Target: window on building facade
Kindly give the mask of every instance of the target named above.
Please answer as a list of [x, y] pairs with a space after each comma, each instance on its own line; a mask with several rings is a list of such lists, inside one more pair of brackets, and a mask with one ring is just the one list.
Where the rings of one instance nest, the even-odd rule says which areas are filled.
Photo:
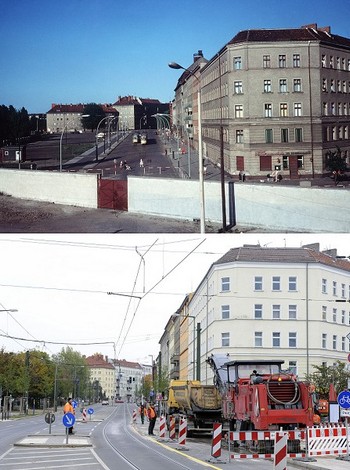
[[332, 340], [332, 346], [333, 350], [336, 350], [337, 348], [337, 335], [333, 335]]
[[287, 79], [280, 79], [279, 82], [279, 92], [282, 93], [286, 93], [287, 91]]
[[233, 62], [234, 70], [241, 70], [242, 68], [242, 58], [239, 56], [235, 57], [234, 56]]
[[323, 333], [322, 336], [322, 349], [326, 349], [327, 347], [327, 334]]
[[273, 143], [273, 130], [271, 129], [265, 129], [265, 143]]
[[234, 84], [234, 93], [237, 94], [242, 94], [243, 92], [243, 86], [242, 81], [235, 81]]
[[243, 118], [243, 105], [235, 105], [235, 118]]
[[243, 135], [243, 129], [239, 129], [237, 130], [236, 131], [236, 143], [242, 143], [244, 142]]
[[270, 68], [271, 66], [271, 60], [270, 55], [263, 55], [263, 68]]
[[257, 319], [262, 319], [263, 315], [263, 308], [262, 304], [255, 304], [254, 307], [254, 318]]
[[332, 283], [332, 288], [333, 296], [337, 296], [337, 283], [338, 282], [334, 281]]
[[303, 142], [303, 129], [301, 128], [295, 128], [295, 142]]
[[302, 83], [300, 78], [296, 78], [294, 79], [293, 80], [293, 92], [298, 93], [302, 91]]
[[270, 103], [265, 103], [264, 106], [264, 117], [269, 118], [273, 117], [272, 116], [272, 104]]
[[332, 56], [330, 56], [329, 61], [329, 66], [330, 68], [334, 68], [334, 57]]
[[272, 307], [272, 318], [275, 319], [280, 319], [281, 317], [281, 306], [277, 304], [273, 304]]
[[341, 350], [345, 352], [346, 350], [346, 339], [345, 337], [341, 337]]
[[302, 116], [302, 104], [300, 103], [294, 103], [294, 115], [295, 117], [299, 117]]
[[295, 53], [297, 54], [293, 54], [293, 67], [295, 68], [299, 68], [301, 63], [300, 60], [300, 54]]
[[263, 333], [261, 332], [255, 332], [254, 339], [254, 343], [255, 347], [262, 347], [263, 345]]
[[288, 104], [286, 103], [280, 103], [280, 116], [283, 117], [288, 117]]
[[335, 324], [337, 321], [337, 309], [335, 308], [333, 308], [332, 313], [332, 320]]
[[254, 290], [257, 291], [262, 291], [263, 289], [263, 280], [262, 276], [255, 276], [254, 279]]
[[272, 291], [280, 291], [281, 289], [281, 287], [280, 276], [273, 276], [272, 279]]
[[264, 93], [270, 93], [272, 92], [271, 81], [272, 80], [264, 80]]
[[288, 287], [289, 291], [297, 291], [297, 277], [295, 276], [289, 276], [288, 281]]
[[230, 345], [230, 333], [228, 332], [226, 332], [221, 334], [221, 346], [224, 347], [229, 347]]
[[284, 55], [279, 55], [279, 68], [286, 68], [286, 55], [282, 54]]
[[341, 313], [341, 323], [344, 324], [345, 324], [346, 314], [345, 310], [342, 310]]
[[225, 277], [221, 278], [221, 290], [222, 292], [226, 292], [230, 291], [230, 278], [228, 277]]
[[295, 332], [289, 332], [289, 344], [288, 342], [289, 348], [296, 348], [297, 346], [297, 333]]
[[288, 368], [291, 372], [292, 374], [297, 375], [297, 361], [289, 361], [288, 364]]
[[293, 320], [297, 319], [297, 305], [293, 304], [290, 304], [288, 307], [288, 318], [291, 320]]
[[229, 319], [230, 317], [230, 305], [222, 305], [221, 308], [221, 318], [224, 319]]
[[326, 55], [324, 54], [322, 54], [321, 62], [322, 68], [326, 68]]
[[322, 306], [322, 319], [323, 321], [327, 321], [327, 306]]
[[325, 294], [327, 294], [327, 279], [325, 279], [323, 278], [321, 282], [321, 292]]
[[289, 142], [289, 129], [287, 128], [282, 128], [281, 131], [281, 141], [282, 143], [286, 143]]
[[341, 297], [344, 298], [345, 298], [346, 287], [344, 283], [342, 283], [341, 286]]
[[322, 90], [323, 92], [327, 92], [327, 80], [328, 79], [324, 78], [322, 80]]
[[280, 346], [280, 333], [278, 332], [273, 332], [272, 335], [272, 347], [275, 348], [279, 348]]

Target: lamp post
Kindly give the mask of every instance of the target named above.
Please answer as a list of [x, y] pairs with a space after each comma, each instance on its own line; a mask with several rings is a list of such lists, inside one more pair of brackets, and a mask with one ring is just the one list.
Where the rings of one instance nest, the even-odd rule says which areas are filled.
[[102, 118], [99, 122], [97, 126], [96, 132], [95, 135], [95, 161], [98, 162], [98, 131], [101, 124], [101, 123], [110, 118], [110, 116], [105, 116], [107, 117]]
[[[112, 118], [108, 121], [107, 141], [108, 147], [109, 149], [111, 146], [111, 142], [110, 131], [111, 125], [114, 120], [119, 118], [119, 116], [116, 116]], [[117, 133], [117, 141], [119, 135]]]
[[205, 233], [205, 214], [204, 191], [204, 184], [203, 165], [202, 142], [202, 133], [201, 110], [201, 86], [199, 78], [190, 70], [182, 66], [175, 62], [171, 62], [167, 65], [171, 68], [176, 69], [182, 69], [186, 71], [198, 81], [198, 89], [197, 93], [198, 109], [198, 152], [199, 174], [199, 181], [200, 203], [200, 233]]

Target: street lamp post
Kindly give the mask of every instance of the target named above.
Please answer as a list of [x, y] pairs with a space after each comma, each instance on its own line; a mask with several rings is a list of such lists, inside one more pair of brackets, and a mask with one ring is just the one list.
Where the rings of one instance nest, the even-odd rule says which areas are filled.
[[110, 118], [110, 116], [105, 116], [107, 117], [102, 118], [98, 124], [97, 127], [95, 137], [95, 161], [98, 162], [98, 131], [101, 124], [101, 123]]
[[[68, 123], [64, 125], [60, 138], [59, 155], [59, 172], [62, 172], [63, 163], [62, 150], [62, 143], [63, 137], [65, 130], [67, 130], [70, 123]], [[82, 118], [89, 117], [88, 113], [80, 116]]]
[[170, 62], [168, 67], [175, 69], [182, 69], [186, 71], [198, 81], [197, 102], [198, 100], [198, 153], [199, 175], [199, 180], [200, 202], [200, 233], [205, 233], [205, 213], [204, 190], [204, 183], [203, 164], [202, 141], [202, 127], [201, 106], [202, 108], [201, 99], [201, 86], [199, 78], [190, 70], [182, 66], [175, 62]]

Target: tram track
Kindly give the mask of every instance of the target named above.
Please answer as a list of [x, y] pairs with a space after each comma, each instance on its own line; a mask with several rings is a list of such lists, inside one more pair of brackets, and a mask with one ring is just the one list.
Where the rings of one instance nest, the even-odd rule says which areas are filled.
[[[167, 470], [177, 469], [192, 470], [199, 468], [207, 464], [191, 459], [190, 463], [181, 462], [181, 459], [186, 459], [187, 457], [178, 452], [175, 459], [169, 454], [175, 450], [165, 447], [163, 443], [158, 443], [151, 439], [144, 437], [133, 430], [130, 425], [132, 421], [132, 410], [126, 403], [122, 406], [118, 406], [114, 413], [109, 417], [102, 430], [103, 439], [118, 458], [131, 469], [136, 470], [146, 470], [158, 468], [167, 468]], [[116, 435], [123, 436], [123, 442], [128, 440], [129, 444], [123, 443], [121, 438], [116, 439]], [[130, 443], [131, 441], [135, 444], [131, 448], [135, 450], [130, 453]], [[155, 447], [161, 445], [159, 450]]]

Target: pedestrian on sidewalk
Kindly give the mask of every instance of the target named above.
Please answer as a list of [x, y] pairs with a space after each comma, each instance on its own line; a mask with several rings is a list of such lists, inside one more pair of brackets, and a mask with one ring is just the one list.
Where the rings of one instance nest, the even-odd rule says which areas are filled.
[[139, 164], [140, 168], [143, 168], [144, 167], [144, 163], [142, 158], [140, 158], [140, 160]]
[[141, 420], [141, 423], [144, 424], [144, 419], [146, 415], [147, 417], [147, 411], [145, 406], [142, 402], [139, 408], [139, 412]]
[[[66, 403], [63, 408], [64, 415], [65, 414], [70, 413], [75, 414], [75, 412], [72, 403], [72, 398], [68, 398]], [[69, 428], [68, 429], [68, 434], [73, 434], [73, 426]]]

